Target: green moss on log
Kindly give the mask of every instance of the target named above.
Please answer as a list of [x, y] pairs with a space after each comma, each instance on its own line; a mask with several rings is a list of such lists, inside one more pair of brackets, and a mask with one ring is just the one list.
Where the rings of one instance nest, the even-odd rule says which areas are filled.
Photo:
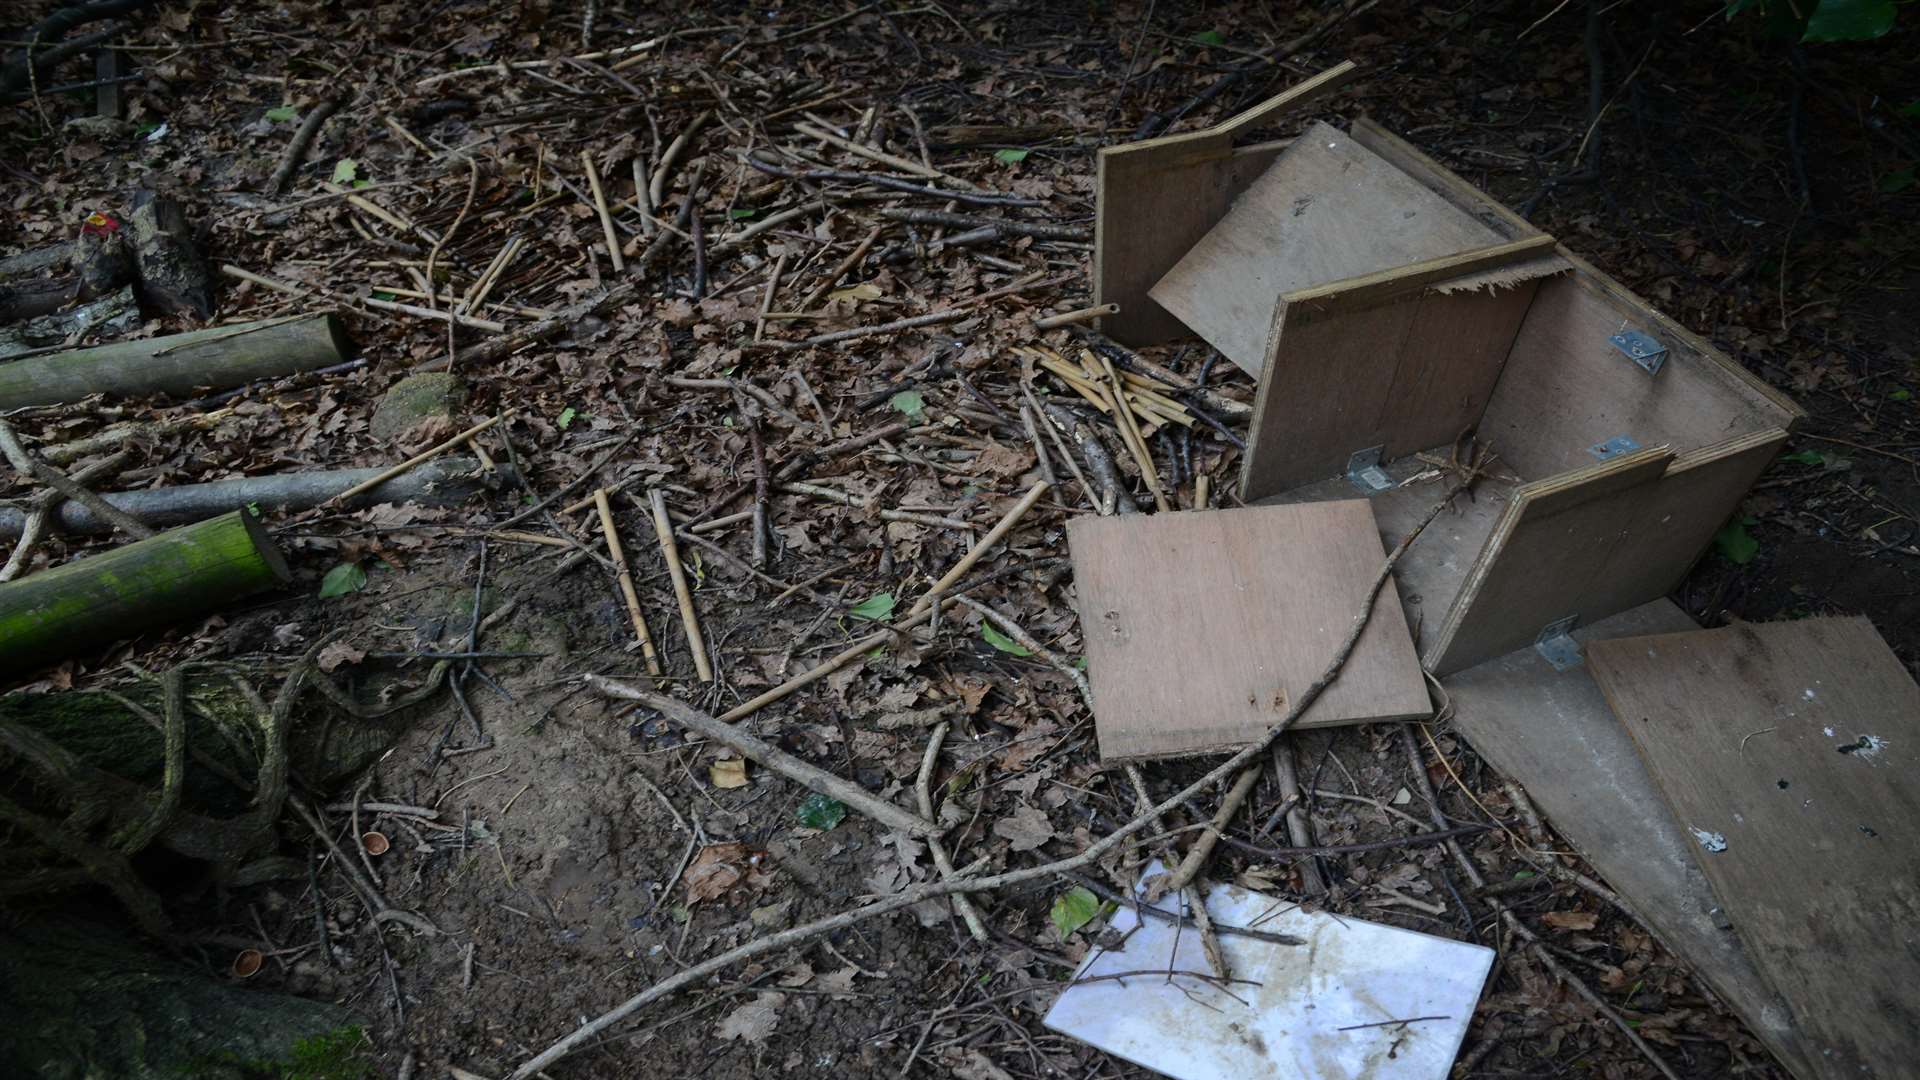
[[253, 515], [238, 511], [0, 585], [0, 675], [26, 672], [136, 633], [204, 615], [254, 593], [285, 584], [292, 578], [284, 560]]

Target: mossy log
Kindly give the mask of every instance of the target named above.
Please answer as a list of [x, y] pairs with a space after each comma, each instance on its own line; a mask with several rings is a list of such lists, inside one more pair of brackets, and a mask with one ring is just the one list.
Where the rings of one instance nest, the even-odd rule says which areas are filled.
[[366, 1076], [365, 1041], [353, 1014], [338, 1005], [244, 987], [167, 957], [106, 922], [60, 914], [0, 925], [0, 1052], [0, 1075], [63, 1080], [104, 1077], [138, 1078], [191, 1077], [221, 1080], [266, 1076]]
[[0, 410], [72, 402], [98, 392], [124, 397], [161, 393], [182, 398], [202, 389], [221, 389], [338, 364], [348, 357], [352, 346], [339, 319], [330, 313], [297, 318], [217, 327], [173, 336], [122, 342], [0, 363]]
[[246, 596], [288, 583], [292, 577], [283, 557], [252, 513], [238, 511], [0, 585], [0, 675], [17, 674], [140, 632], [209, 613]]
[[[182, 525], [252, 506], [263, 513], [291, 513], [319, 506], [345, 491], [388, 470], [384, 467], [235, 478], [200, 484], [101, 493], [108, 503], [155, 527]], [[486, 474], [476, 458], [449, 457], [433, 460], [341, 504], [346, 511], [382, 504], [415, 502], [425, 506], [455, 506], [492, 485], [513, 486], [516, 474], [509, 465], [499, 464], [493, 474]], [[67, 501], [54, 515], [54, 525], [68, 533], [104, 534], [113, 528], [82, 504]], [[23, 528], [28, 514], [16, 508], [0, 508], [0, 539], [16, 538]]]

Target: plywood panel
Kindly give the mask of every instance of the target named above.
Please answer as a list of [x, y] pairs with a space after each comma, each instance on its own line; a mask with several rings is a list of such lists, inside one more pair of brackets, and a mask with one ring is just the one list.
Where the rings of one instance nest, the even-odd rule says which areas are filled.
[[1287, 142], [1275, 142], [1234, 149], [1235, 135], [1331, 94], [1356, 76], [1357, 65], [1345, 61], [1209, 129], [1101, 149], [1097, 157], [1095, 247], [1093, 266], [1094, 304], [1119, 303], [1119, 314], [1100, 320], [1099, 329], [1126, 346], [1143, 347], [1189, 334], [1188, 328], [1149, 297], [1148, 290], [1220, 220], [1237, 196], [1268, 167]]
[[1597, 642], [1587, 649], [1594, 676], [1681, 827], [1701, 841], [1700, 865], [1756, 965], [1789, 1004], [1819, 1077], [1909, 1077], [1920, 1050], [1920, 841], [1920, 688], [1866, 619], [1807, 620]]
[[[1371, 508], [1364, 499], [1310, 504], [1143, 516], [1077, 517], [1069, 521], [1068, 532], [1102, 759], [1116, 761], [1225, 751], [1256, 738], [1285, 715], [1294, 700], [1325, 668], [1349, 630], [1384, 556]], [[1430, 715], [1427, 691], [1398, 600], [1387, 588], [1342, 675], [1300, 720], [1307, 727]]]
[[[1438, 627], [1502, 515], [1518, 483], [1496, 468], [1493, 475], [1483, 477], [1470, 494], [1456, 498], [1452, 506], [1435, 518], [1397, 565], [1394, 577], [1405, 616], [1417, 644]], [[1452, 482], [1438, 475], [1417, 479], [1433, 466], [1411, 454], [1383, 467], [1395, 486], [1370, 497], [1382, 543], [1391, 550], [1426, 516]], [[1261, 505], [1284, 505], [1354, 498], [1358, 490], [1342, 475], [1303, 486], [1264, 500]], [[1449, 451], [1443, 447], [1428, 454], [1444, 461]]]
[[[1561, 249], [1574, 271], [1541, 283], [1485, 411], [1480, 431], [1522, 475], [1544, 477], [1588, 463], [1587, 447], [1624, 434], [1644, 446], [1665, 444], [1682, 453], [1766, 428], [1790, 428], [1802, 414], [1798, 408], [1715, 349], [1659, 313], [1618, 284]], [[1663, 368], [1652, 376], [1619, 352], [1607, 338], [1622, 329], [1638, 329], [1655, 337], [1670, 350]]]
[[[1789, 1012], [1733, 931], [1713, 915], [1719, 903], [1697, 863], [1698, 848], [1663, 803], [1626, 730], [1614, 718], [1585, 666], [1559, 672], [1529, 647], [1450, 675], [1441, 680], [1454, 707], [1454, 724], [1484, 759], [1525, 788], [1537, 807], [1676, 957], [1693, 969], [1787, 1067], [1805, 1078], [1804, 1055]], [[1594, 641], [1629, 635], [1661, 634], [1698, 629], [1684, 611], [1662, 598], [1574, 631], [1574, 638], [1591, 652]]]
[[1244, 370], [1257, 376], [1265, 360], [1267, 334], [1282, 294], [1502, 243], [1504, 238], [1329, 124], [1317, 123], [1281, 153], [1270, 168], [1245, 189], [1223, 218], [1149, 291], [1152, 298]]
[[1503, 236], [1513, 239], [1545, 235], [1523, 218], [1397, 136], [1369, 120], [1362, 118], [1351, 123], [1350, 134], [1354, 139]]
[[1287, 303], [1275, 317], [1272, 360], [1261, 374], [1242, 469], [1242, 497], [1253, 501], [1344, 470], [1349, 456], [1356, 450], [1382, 445], [1387, 459], [1453, 440], [1478, 422], [1539, 282], [1528, 280], [1504, 287], [1454, 292], [1423, 288], [1365, 308], [1338, 307], [1325, 313]]
[[1586, 623], [1662, 596], [1676, 586], [1788, 436], [1774, 429], [1744, 436], [1677, 458], [1666, 448], [1647, 449], [1519, 488], [1425, 658], [1442, 675], [1531, 644], [1546, 624], [1570, 616]]

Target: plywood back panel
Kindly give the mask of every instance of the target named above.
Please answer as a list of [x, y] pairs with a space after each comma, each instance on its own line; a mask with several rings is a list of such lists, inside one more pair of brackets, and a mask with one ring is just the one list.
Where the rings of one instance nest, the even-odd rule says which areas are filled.
[[1242, 369], [1257, 376], [1265, 360], [1267, 336], [1276, 306], [1283, 294], [1499, 244], [1506, 239], [1331, 125], [1316, 123], [1282, 152], [1267, 171], [1251, 183], [1222, 218], [1150, 290], [1151, 297]]
[[[1624, 727], [1614, 719], [1586, 665], [1558, 671], [1530, 647], [1500, 656], [1441, 679], [1454, 708], [1454, 725], [1495, 769], [1521, 785], [1556, 829], [1680, 961], [1693, 970], [1791, 1071], [1805, 1078], [1804, 1053], [1788, 1009], [1755, 965], [1754, 958], [1718, 912], [1720, 904], [1698, 864], [1706, 856], [1668, 810]], [[1595, 641], [1630, 635], [1665, 634], [1698, 629], [1680, 608], [1663, 598], [1575, 630], [1574, 638], [1590, 652]]]
[[1522, 487], [1515, 494], [1425, 657], [1433, 671], [1443, 675], [1532, 644], [1543, 626], [1569, 616], [1588, 623], [1660, 597], [1676, 586], [1787, 438], [1785, 430], [1769, 429], [1677, 457], [1666, 447], [1644, 449]]
[[1361, 118], [1350, 125], [1350, 136], [1407, 174], [1414, 177], [1462, 210], [1503, 236], [1512, 239], [1546, 235], [1519, 215], [1441, 165], [1413, 146], [1370, 120]]
[[1284, 304], [1275, 317], [1273, 359], [1261, 374], [1242, 466], [1241, 495], [1250, 502], [1344, 471], [1351, 453], [1379, 445], [1388, 459], [1435, 445], [1449, 445], [1478, 422], [1502, 368], [1509, 347], [1540, 283], [1527, 280], [1500, 288], [1454, 292], [1425, 289], [1387, 298], [1376, 305], [1317, 311], [1313, 305]]
[[1681, 827], [1700, 840], [1699, 863], [1758, 968], [1786, 1000], [1805, 1041], [1814, 1075], [1836, 1078], [1911, 1076], [1920, 1046], [1920, 848], [1913, 835], [1920, 809], [1920, 688], [1866, 619], [1817, 619], [1593, 642], [1587, 663]]
[[1222, 218], [1237, 196], [1269, 166], [1287, 142], [1273, 142], [1236, 149], [1233, 144], [1238, 133], [1330, 94], [1353, 78], [1358, 68], [1344, 61], [1212, 128], [1101, 149], [1097, 157], [1095, 245], [1093, 283], [1094, 304], [1118, 303], [1121, 311], [1100, 321], [1100, 329], [1120, 343], [1139, 348], [1189, 334], [1188, 328], [1149, 297], [1148, 290]]
[[[1545, 477], [1589, 463], [1588, 447], [1625, 434], [1643, 446], [1667, 445], [1682, 453], [1769, 428], [1790, 429], [1802, 414], [1799, 408], [1703, 341], [1600, 272], [1561, 249], [1574, 271], [1542, 283], [1522, 325], [1485, 412], [1479, 431], [1522, 476]], [[1656, 375], [1644, 371], [1608, 341], [1610, 334], [1635, 328], [1658, 339], [1669, 351], [1664, 365]]]
[[[1101, 756], [1108, 762], [1231, 750], [1259, 736], [1285, 715], [1294, 700], [1321, 674], [1346, 636], [1385, 555], [1369, 503], [1355, 499], [1295, 506], [1274, 506], [1147, 516], [1075, 517], [1067, 526]], [[1399, 602], [1389, 587], [1382, 594], [1351, 658], [1338, 678], [1299, 722], [1306, 727], [1426, 716], [1432, 713], [1426, 687]]]

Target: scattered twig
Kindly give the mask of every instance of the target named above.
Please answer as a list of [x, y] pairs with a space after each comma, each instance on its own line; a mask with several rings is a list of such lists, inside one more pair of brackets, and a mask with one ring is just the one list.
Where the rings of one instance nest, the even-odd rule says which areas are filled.
[[[945, 736], [949, 728], [948, 722], [942, 720], [935, 727], [929, 738], [916, 783], [916, 797], [921, 817], [930, 823], [937, 823], [930, 790], [933, 771]], [[975, 941], [985, 944], [992, 939], [978, 911], [965, 892], [953, 895], [954, 906], [962, 917]], [[943, 878], [950, 879], [957, 874], [944, 844], [937, 830], [927, 838], [928, 847]]]
[[698, 678], [704, 683], [711, 683], [714, 677], [688, 583], [674, 538], [674, 533], [663, 493], [656, 489], [649, 492], [653, 522], [674, 590]]
[[284, 193], [294, 173], [305, 160], [309, 148], [323, 125], [341, 106], [342, 102], [336, 98], [329, 98], [315, 103], [293, 136], [279, 164], [268, 182], [267, 189], [271, 194], [279, 195]]
[[626, 605], [633, 629], [649, 672], [657, 676], [662, 674], [662, 668], [649, 630], [642, 612], [630, 569], [613, 518], [605, 487], [594, 491], [594, 502], [610, 556], [615, 566], [618, 586]]

